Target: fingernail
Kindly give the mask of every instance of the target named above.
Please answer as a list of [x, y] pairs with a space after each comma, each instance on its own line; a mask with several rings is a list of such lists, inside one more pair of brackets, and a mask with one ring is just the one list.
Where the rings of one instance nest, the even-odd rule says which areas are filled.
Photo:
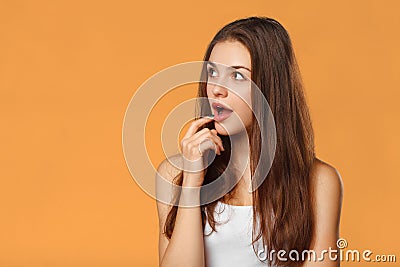
[[214, 117], [213, 113], [212, 115], [206, 116], [208, 118], [213, 119]]

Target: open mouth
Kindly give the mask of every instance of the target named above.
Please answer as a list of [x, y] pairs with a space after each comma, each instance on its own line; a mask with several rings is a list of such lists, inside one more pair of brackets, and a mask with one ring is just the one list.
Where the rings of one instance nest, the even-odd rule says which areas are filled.
[[229, 117], [232, 113], [233, 111], [225, 106], [219, 103], [215, 102], [212, 105], [212, 106], [214, 113], [214, 120], [220, 122], [224, 120]]

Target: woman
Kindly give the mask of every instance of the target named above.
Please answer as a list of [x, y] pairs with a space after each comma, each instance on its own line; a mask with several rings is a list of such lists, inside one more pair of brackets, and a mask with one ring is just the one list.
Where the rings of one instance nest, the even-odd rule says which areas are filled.
[[[158, 175], [174, 183], [186, 187], [199, 188], [190, 193], [178, 192], [175, 196], [179, 203], [184, 199], [198, 200], [199, 206], [185, 207], [157, 202], [160, 229], [159, 244], [159, 266], [308, 266], [340, 266], [339, 259], [322, 252], [337, 249], [336, 242], [339, 236], [339, 227], [342, 197], [342, 184], [340, 175], [335, 168], [315, 156], [313, 130], [298, 68], [289, 36], [281, 24], [274, 19], [263, 17], [250, 17], [232, 22], [221, 29], [209, 44], [204, 59], [207, 64], [206, 74], [209, 82], [199, 84], [199, 96], [207, 99], [200, 112], [202, 116], [212, 111], [214, 117], [202, 117], [192, 122], [181, 143], [182, 156], [191, 161], [209, 159], [211, 163], [206, 169], [192, 172], [178, 170], [165, 159], [158, 168]], [[276, 150], [270, 170], [259, 186], [253, 191], [249, 191], [260, 154], [260, 136], [263, 131], [254, 116], [266, 112], [259, 107], [252, 87], [243, 87], [239, 93], [211, 81], [223, 76], [231, 78], [231, 84], [239, 85], [251, 79], [257, 86], [267, 100], [273, 115], [276, 127]], [[224, 174], [229, 160], [238, 166], [245, 162], [244, 172], [229, 172], [236, 185], [229, 192], [210, 203], [200, 205], [202, 197], [201, 186], [209, 183]], [[314, 250], [317, 258], [302, 259], [303, 252]], [[242, 149], [247, 141], [250, 150]], [[209, 157], [213, 150], [215, 157]], [[251, 103], [250, 109], [245, 103]]]

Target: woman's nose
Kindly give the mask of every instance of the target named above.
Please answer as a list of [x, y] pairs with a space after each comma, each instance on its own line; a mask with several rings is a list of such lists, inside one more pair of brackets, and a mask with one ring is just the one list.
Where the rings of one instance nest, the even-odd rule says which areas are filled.
[[227, 88], [224, 87], [218, 84], [212, 84], [211, 87], [212, 85], [212, 90], [211, 90], [213, 94], [213, 95], [218, 96], [226, 97], [228, 93], [228, 92]]

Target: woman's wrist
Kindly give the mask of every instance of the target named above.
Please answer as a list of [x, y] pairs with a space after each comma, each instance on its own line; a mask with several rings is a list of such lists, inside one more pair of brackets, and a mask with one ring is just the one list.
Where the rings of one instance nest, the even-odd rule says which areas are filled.
[[202, 186], [204, 179], [204, 171], [200, 171], [202, 172], [195, 172], [197, 173], [191, 172], [185, 172], [183, 173], [183, 177], [182, 186], [185, 187], [196, 187], [200, 188]]
[[200, 204], [200, 192], [201, 188], [202, 187], [183, 182], [179, 201], [179, 205], [185, 207], [192, 207], [199, 206]]

